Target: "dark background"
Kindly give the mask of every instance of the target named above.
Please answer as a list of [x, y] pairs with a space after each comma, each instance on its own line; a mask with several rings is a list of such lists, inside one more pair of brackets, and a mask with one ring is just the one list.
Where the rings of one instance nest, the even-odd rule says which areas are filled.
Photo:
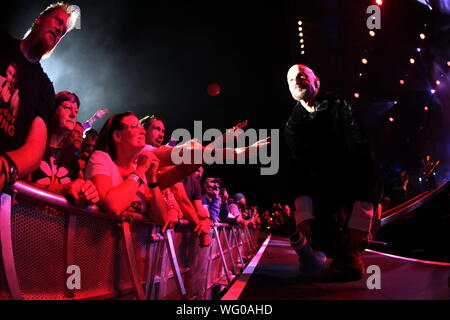
[[[42, 63], [53, 82], [56, 91], [67, 90], [75, 92], [81, 99], [79, 120], [84, 121], [103, 105], [113, 113], [133, 111], [139, 116], [158, 114], [166, 120], [167, 138], [176, 127], [192, 130], [194, 120], [203, 120], [203, 128], [225, 129], [248, 118], [250, 128], [282, 129], [294, 104], [287, 87], [286, 72], [293, 63], [308, 64], [321, 79], [322, 88], [337, 92], [352, 102], [360, 112], [372, 142], [380, 174], [384, 179], [387, 194], [394, 196], [400, 170], [407, 169], [411, 176], [417, 193], [423, 186], [417, 181], [421, 171], [420, 160], [427, 151], [443, 163], [438, 171], [438, 183], [450, 178], [450, 136], [448, 128], [450, 123], [449, 55], [449, 16], [437, 2], [432, 0], [433, 11], [413, 0], [385, 0], [381, 8], [381, 27], [373, 38], [369, 36], [366, 21], [369, 16], [365, 9], [375, 1], [317, 0], [313, 1], [228, 1], [224, 2], [200, 1], [181, 2], [153, 1], [75, 1], [81, 9], [81, 30], [74, 30], [63, 39], [52, 56]], [[207, 166], [205, 174], [220, 176], [230, 193], [243, 192], [251, 204], [269, 205], [273, 201], [290, 202], [287, 191], [288, 169], [288, 152], [281, 136], [280, 171], [276, 176], [260, 176], [259, 166]], [[17, 1], [3, 6], [4, 21], [13, 36], [19, 39], [50, 1]], [[303, 20], [306, 54], [301, 56], [297, 20]], [[215, 82], [221, 86], [221, 93], [217, 97], [208, 96], [207, 85]], [[433, 96], [430, 92], [436, 79], [442, 82]], [[425, 41], [418, 38], [421, 31], [427, 35]], [[103, 119], [93, 126], [100, 130]], [[360, 64], [363, 57], [370, 62], [366, 65]], [[360, 99], [353, 98], [354, 92], [360, 92]], [[410, 57], [417, 61], [413, 66], [409, 62]], [[403, 87], [399, 83], [400, 78], [407, 82]], [[392, 123], [388, 122], [390, 115], [396, 120]], [[425, 104], [431, 109], [425, 112]]]

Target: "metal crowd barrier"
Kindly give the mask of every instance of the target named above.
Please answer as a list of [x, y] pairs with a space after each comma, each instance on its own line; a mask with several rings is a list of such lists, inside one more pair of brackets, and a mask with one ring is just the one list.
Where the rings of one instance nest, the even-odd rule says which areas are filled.
[[[226, 224], [217, 224], [211, 231], [212, 244], [203, 249], [187, 221], [183, 221], [173, 230], [168, 230], [162, 235], [160, 227], [135, 214], [125, 214], [119, 219], [108, 217], [95, 206], [84, 209], [74, 207], [61, 196], [51, 194], [19, 180], [7, 193], [1, 194], [0, 213], [0, 299], [47, 299], [51, 300], [84, 299], [193, 299], [204, 300], [216, 298], [218, 294], [230, 286], [234, 278], [241, 273], [245, 265], [257, 251], [257, 231], [244, 229]], [[79, 286], [71, 282], [78, 275]]]

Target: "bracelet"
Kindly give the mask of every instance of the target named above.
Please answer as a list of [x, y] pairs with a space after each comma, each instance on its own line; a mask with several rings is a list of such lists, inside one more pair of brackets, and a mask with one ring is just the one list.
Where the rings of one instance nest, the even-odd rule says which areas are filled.
[[13, 160], [12, 160], [8, 154], [4, 153], [2, 153], [1, 156], [5, 159], [7, 164], [8, 164], [8, 170], [5, 170], [7, 180], [5, 181], [8, 186], [14, 184], [18, 179], [19, 178], [17, 166]]
[[159, 186], [159, 183], [157, 182], [153, 182], [155, 183], [149, 183], [146, 185], [150, 188], [155, 188]]
[[139, 177], [140, 180], [144, 181], [144, 180], [141, 174], [137, 171], [133, 171], [133, 172], [129, 174], [133, 174]]
[[127, 177], [130, 178], [135, 181], [138, 182], [138, 183], [140, 187], [143, 183], [143, 181], [139, 175], [140, 174], [138, 174], [134, 172], [133, 172]]

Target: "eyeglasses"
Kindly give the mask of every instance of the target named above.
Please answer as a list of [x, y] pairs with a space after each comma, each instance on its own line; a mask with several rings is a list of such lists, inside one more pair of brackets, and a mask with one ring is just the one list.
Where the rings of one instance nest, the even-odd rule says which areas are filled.
[[124, 129], [125, 128], [134, 129], [143, 128], [143, 127], [140, 122], [135, 122], [137, 123], [127, 124], [123, 124]]

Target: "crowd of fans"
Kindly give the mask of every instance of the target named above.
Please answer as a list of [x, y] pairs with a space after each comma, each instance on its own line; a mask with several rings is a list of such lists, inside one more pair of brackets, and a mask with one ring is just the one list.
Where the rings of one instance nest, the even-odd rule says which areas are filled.
[[[163, 232], [168, 228], [172, 228], [182, 219], [188, 220], [199, 238], [201, 246], [208, 246], [211, 227], [216, 223], [225, 222], [245, 228], [259, 228], [260, 222], [256, 208], [248, 208], [243, 194], [237, 193], [230, 197], [226, 189], [221, 188], [221, 179], [204, 175], [202, 165], [186, 163], [175, 165], [172, 160], [172, 153], [182, 154], [210, 149], [223, 154], [224, 158], [231, 157], [235, 159], [243, 153], [247, 157], [257, 153], [251, 152], [269, 143], [266, 139], [248, 147], [233, 149], [217, 148], [214, 142], [205, 147], [193, 140], [178, 146], [164, 145], [165, 123], [160, 117], [150, 116], [140, 119], [131, 111], [109, 116], [99, 133], [92, 128], [94, 121], [105, 116], [109, 110], [101, 109], [83, 124], [79, 122], [78, 115], [80, 100], [76, 93], [68, 91], [54, 92], [53, 85], [40, 65], [41, 58], [52, 53], [58, 42], [74, 25], [75, 13], [71, 5], [60, 3], [50, 6], [41, 13], [23, 40], [14, 40], [4, 31], [0, 39], [6, 48], [0, 56], [0, 72], [6, 72], [1, 85], [0, 125], [4, 130], [0, 130], [0, 192], [19, 179], [26, 180], [36, 186], [66, 197], [72, 204], [82, 207], [97, 205], [107, 214], [116, 217], [124, 213], [142, 216], [161, 226]], [[243, 128], [248, 122], [237, 124], [233, 129]]]

